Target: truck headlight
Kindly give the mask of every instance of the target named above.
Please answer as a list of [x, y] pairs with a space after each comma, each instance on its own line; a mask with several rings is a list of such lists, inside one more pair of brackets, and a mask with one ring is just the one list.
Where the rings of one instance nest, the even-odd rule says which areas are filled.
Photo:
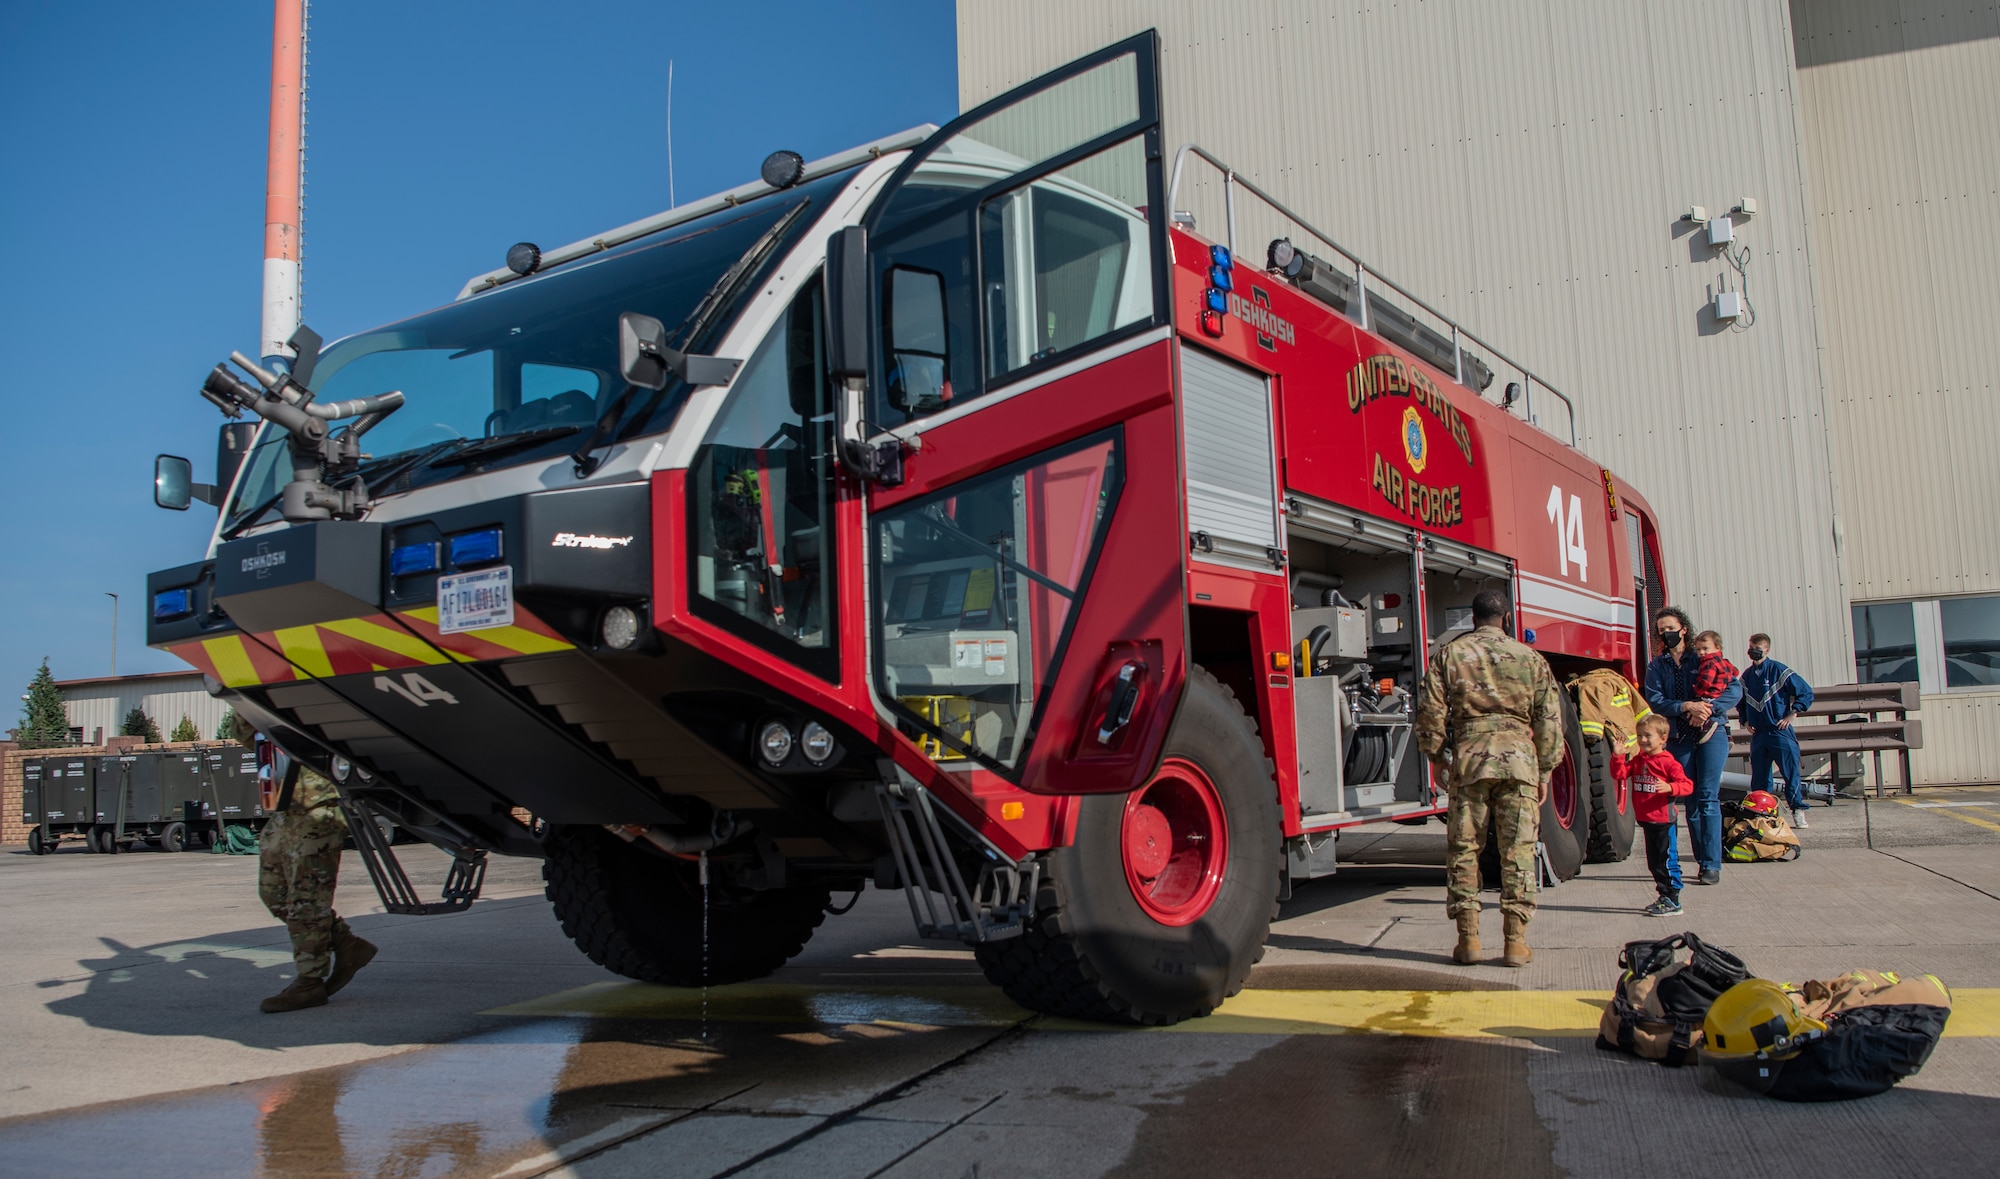
[[330, 767], [333, 779], [337, 782], [344, 783], [350, 778], [352, 767], [350, 760], [337, 754], [331, 758]]
[[833, 734], [817, 721], [808, 721], [802, 728], [800, 738], [800, 747], [808, 761], [816, 765], [822, 765], [830, 758], [835, 749], [835, 740]]
[[794, 738], [788, 727], [781, 721], [772, 720], [766, 723], [761, 729], [758, 740], [758, 747], [761, 758], [771, 767], [781, 766], [789, 756], [794, 744]]
[[629, 650], [638, 644], [640, 632], [640, 622], [637, 612], [629, 606], [619, 605], [608, 609], [603, 616], [601, 632], [604, 643], [611, 648], [619, 650]]

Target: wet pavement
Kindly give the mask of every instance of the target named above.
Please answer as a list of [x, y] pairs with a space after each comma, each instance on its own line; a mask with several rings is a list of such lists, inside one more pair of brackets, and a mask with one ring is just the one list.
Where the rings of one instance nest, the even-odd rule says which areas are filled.
[[[1128, 1031], [1029, 1017], [985, 984], [965, 949], [914, 941], [899, 894], [866, 893], [851, 914], [829, 920], [799, 960], [766, 981], [699, 993], [626, 983], [583, 960], [554, 926], [532, 863], [500, 862], [471, 913], [427, 920], [383, 915], [350, 862], [340, 906], [383, 955], [328, 1007], [278, 1017], [254, 1008], [290, 974], [282, 933], [256, 903], [254, 858], [1, 854], [0, 1175], [848, 1175], [941, 1176], [1185, 1174], [1223, 1168], [1303, 1173], [1683, 1174], [1725, 1158], [1743, 1172], [1993, 1173], [2000, 1150], [2000, 790], [1952, 790], [1817, 810], [1799, 863], [1728, 867], [1720, 888], [1687, 890], [1688, 914], [1667, 924], [1635, 915], [1651, 891], [1642, 861], [1599, 867], [1542, 897], [1531, 968], [1452, 967], [1438, 881], [1443, 839], [1434, 825], [1348, 837], [1339, 876], [1304, 887], [1287, 905], [1249, 989], [1214, 1016], [1165, 1031]], [[1740, 952], [1760, 975], [1823, 978], [1855, 966], [1938, 972], [1959, 994], [1948, 1036], [1919, 1076], [1881, 1098], [1822, 1107], [1739, 1100], [1703, 1091], [1695, 1070], [1670, 1071], [1597, 1050], [1591, 1037], [1619, 943], [1685, 928]], [[444, 860], [424, 851], [406, 857], [419, 880], [441, 876]]]

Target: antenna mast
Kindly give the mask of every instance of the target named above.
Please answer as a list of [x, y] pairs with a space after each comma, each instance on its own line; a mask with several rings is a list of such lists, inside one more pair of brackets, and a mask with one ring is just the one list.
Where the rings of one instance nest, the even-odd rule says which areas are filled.
[[674, 60], [670, 58], [667, 79], [667, 148], [669, 171], [669, 209], [677, 206], [674, 193], [674, 172], [672, 130], [672, 97]]
[[306, 14], [307, 0], [275, 0], [268, 154], [260, 353], [267, 367], [288, 368], [291, 355], [287, 343], [301, 322], [301, 246]]

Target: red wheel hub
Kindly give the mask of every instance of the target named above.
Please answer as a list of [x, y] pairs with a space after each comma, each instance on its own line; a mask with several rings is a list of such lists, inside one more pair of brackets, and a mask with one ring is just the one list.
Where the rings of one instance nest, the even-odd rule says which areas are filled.
[[1127, 881], [1142, 910], [1162, 925], [1179, 926], [1193, 922], [1208, 910], [1220, 890], [1227, 864], [1228, 832], [1219, 791], [1203, 769], [1181, 758], [1169, 758], [1152, 781], [1128, 797], [1122, 821], [1121, 851]]
[[1574, 763], [1566, 750], [1564, 757], [1551, 774], [1550, 796], [1559, 825], [1566, 830], [1573, 830], [1576, 822], [1578, 795]]

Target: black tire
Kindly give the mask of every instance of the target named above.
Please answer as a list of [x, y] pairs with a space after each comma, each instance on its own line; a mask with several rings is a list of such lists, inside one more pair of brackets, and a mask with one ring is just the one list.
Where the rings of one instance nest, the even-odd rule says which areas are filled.
[[187, 842], [185, 824], [178, 822], [174, 822], [166, 825], [155, 839], [155, 846], [162, 852], [180, 852], [184, 850]]
[[38, 855], [50, 854], [54, 849], [52, 840], [44, 840], [40, 826], [29, 829], [28, 844], [31, 854]]
[[86, 852], [93, 854], [101, 854], [105, 849], [101, 843], [101, 836], [106, 833], [106, 828], [92, 827], [82, 832]]
[[[1566, 882], [1579, 873], [1584, 862], [1590, 824], [1591, 802], [1587, 780], [1587, 754], [1576, 708], [1566, 692], [1561, 692], [1565, 753], [1564, 761], [1553, 771], [1551, 787], [1540, 811], [1539, 837], [1547, 849], [1555, 879]], [[1560, 778], [1568, 775], [1570, 802], [1567, 827], [1559, 806]]]
[[678, 986], [733, 983], [765, 976], [799, 953], [824, 918], [830, 890], [810, 885], [755, 892], [738, 892], [712, 884], [707, 954], [703, 946], [703, 900], [697, 864], [656, 854], [593, 827], [558, 827], [547, 841], [543, 872], [546, 892], [564, 931], [590, 959], [616, 973], [643, 981]]
[[1636, 815], [1629, 790], [1621, 790], [1610, 772], [1611, 747], [1609, 741], [1601, 739], [1586, 742], [1588, 779], [1591, 809], [1586, 850], [1588, 863], [1615, 863], [1625, 861], [1633, 852], [1636, 830]]
[[1182, 925], [1167, 925], [1144, 910], [1127, 879], [1122, 843], [1128, 795], [1103, 795], [1081, 798], [1073, 844], [1050, 852], [1033, 914], [1022, 936], [975, 946], [975, 954], [990, 981], [1023, 1007], [1050, 1014], [1106, 1022], [1163, 1025], [1206, 1014], [1242, 987], [1262, 952], [1277, 905], [1283, 862], [1275, 777], [1257, 730], [1229, 689], [1200, 667], [1194, 667], [1163, 755], [1198, 767], [1214, 786], [1227, 836], [1220, 886], [1201, 915]]

